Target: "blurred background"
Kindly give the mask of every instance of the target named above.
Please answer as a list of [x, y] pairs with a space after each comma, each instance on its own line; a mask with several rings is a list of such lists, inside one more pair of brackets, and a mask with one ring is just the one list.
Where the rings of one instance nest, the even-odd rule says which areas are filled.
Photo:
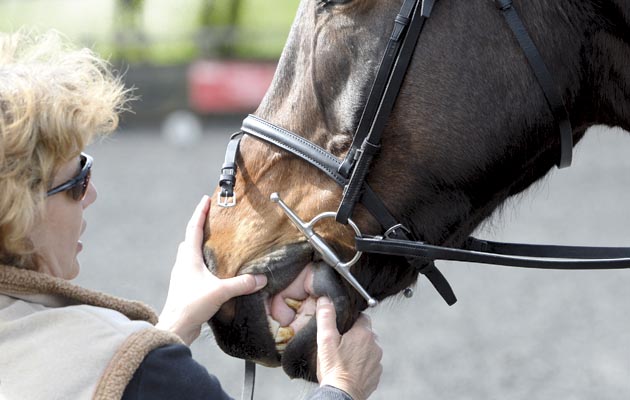
[[117, 70], [124, 74], [128, 85], [137, 88], [136, 94], [141, 97], [133, 106], [135, 113], [124, 115], [122, 127], [162, 122], [174, 110], [188, 110], [200, 117], [219, 114], [234, 114], [250, 111], [257, 106], [271, 79], [298, 4], [297, 0], [275, 0], [271, 3], [259, 0], [0, 0], [0, 30], [9, 31], [25, 26], [42, 31], [51, 28], [59, 30], [75, 42], [93, 49], [111, 61]]
[[[170, 270], [188, 218], [202, 195], [214, 192], [228, 136], [239, 129], [242, 118], [255, 109], [270, 81], [297, 6], [298, 0], [0, 0], [0, 28], [7, 32], [25, 26], [42, 30], [54, 28], [111, 60], [140, 98], [132, 104], [135, 114], [125, 113], [118, 133], [87, 149], [95, 158], [94, 181], [99, 193], [98, 201], [87, 210], [79, 284], [126, 298], [141, 300], [160, 311], [165, 299]], [[384, 351], [384, 374], [374, 399], [473, 400], [500, 399], [630, 399], [630, 280], [629, 271], [579, 272], [540, 271], [444, 262], [439, 264], [460, 299], [454, 307], [447, 307], [426, 281], [421, 278], [412, 299], [390, 299], [370, 313]], [[582, 245], [630, 246], [630, 135], [618, 129], [597, 126], [576, 148], [573, 167], [555, 171], [526, 193], [508, 202], [478, 232], [476, 236], [495, 240]], [[232, 397], [240, 397], [244, 362], [221, 353], [207, 328], [192, 348], [195, 358], [217, 375]], [[300, 399], [312, 388], [306, 382], [289, 380], [280, 369], [258, 368], [256, 399]]]

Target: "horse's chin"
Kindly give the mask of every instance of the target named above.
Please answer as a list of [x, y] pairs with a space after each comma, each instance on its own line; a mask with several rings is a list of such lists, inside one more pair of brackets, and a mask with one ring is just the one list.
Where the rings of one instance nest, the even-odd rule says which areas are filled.
[[351, 316], [347, 290], [332, 269], [322, 261], [308, 263], [295, 280], [287, 287], [278, 293], [270, 297], [266, 303], [266, 310], [270, 333], [276, 344], [276, 350], [281, 356], [281, 363], [284, 370], [290, 377], [307, 379], [312, 381], [316, 381], [316, 299], [325, 295], [332, 299], [338, 314], [337, 322], [339, 326], [346, 326], [349, 321], [354, 321]]
[[316, 381], [316, 323], [315, 314], [317, 298], [325, 295], [331, 298], [337, 311], [337, 324], [343, 332], [353, 323], [356, 313], [350, 310], [350, 303], [347, 289], [333, 269], [324, 263], [313, 258], [313, 251], [307, 243], [299, 243], [280, 248], [245, 265], [238, 274], [263, 273], [268, 276], [268, 285], [261, 291], [251, 295], [238, 297], [226, 303], [210, 321], [217, 342], [224, 352], [236, 357], [253, 360], [262, 365], [273, 367], [281, 366], [290, 377]]

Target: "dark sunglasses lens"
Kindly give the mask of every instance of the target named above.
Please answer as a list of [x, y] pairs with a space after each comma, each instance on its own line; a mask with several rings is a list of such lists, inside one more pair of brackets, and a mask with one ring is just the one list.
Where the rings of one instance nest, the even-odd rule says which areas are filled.
[[89, 170], [87, 174], [83, 180], [72, 187], [67, 191], [73, 200], [78, 201], [84, 199], [88, 189], [91, 173]]

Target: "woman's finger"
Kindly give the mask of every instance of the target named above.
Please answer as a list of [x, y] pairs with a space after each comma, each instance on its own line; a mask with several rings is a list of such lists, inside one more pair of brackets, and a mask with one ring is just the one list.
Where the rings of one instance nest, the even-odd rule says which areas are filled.
[[200, 248], [203, 236], [203, 229], [210, 206], [210, 196], [204, 195], [197, 206], [187, 225], [185, 236], [185, 242], [189, 243], [194, 248]]
[[340, 335], [337, 329], [336, 320], [336, 311], [332, 302], [329, 298], [324, 296], [317, 299], [316, 319], [317, 321], [317, 343], [320, 348], [339, 345]]
[[267, 277], [263, 274], [255, 275], [248, 274], [237, 276], [232, 278], [220, 279], [216, 280], [219, 290], [215, 292], [221, 297], [217, 300], [222, 304], [234, 297], [250, 294], [266, 286], [267, 282]]

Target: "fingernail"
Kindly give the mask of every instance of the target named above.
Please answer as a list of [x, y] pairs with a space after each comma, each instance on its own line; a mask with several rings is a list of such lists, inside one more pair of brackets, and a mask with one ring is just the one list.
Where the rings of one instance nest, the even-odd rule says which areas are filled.
[[319, 306], [328, 304], [332, 304], [332, 301], [326, 296], [322, 296], [317, 299], [317, 305]]
[[254, 275], [254, 276], [256, 283], [256, 289], [259, 289], [267, 285], [267, 279], [266, 275], [262, 274], [258, 274], [260, 275]]

